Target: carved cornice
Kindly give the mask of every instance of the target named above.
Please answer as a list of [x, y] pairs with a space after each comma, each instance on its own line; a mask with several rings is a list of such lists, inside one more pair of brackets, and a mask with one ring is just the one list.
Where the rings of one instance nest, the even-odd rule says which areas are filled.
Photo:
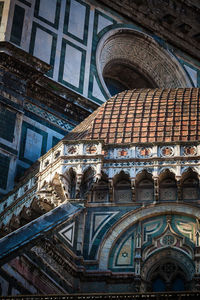
[[72, 90], [71, 90], [57, 82], [52, 80], [52, 79], [45, 77], [38, 80], [38, 84], [44, 88], [50, 91], [56, 95], [63, 98], [64, 100], [74, 104], [75, 105], [77, 105], [84, 110], [89, 111], [91, 112], [97, 108], [98, 108], [98, 105], [96, 103], [92, 102], [86, 98], [81, 95], [79, 95], [75, 92]]
[[[35, 83], [31, 85], [29, 85], [27, 92], [28, 97], [38, 100], [41, 103], [52, 109], [61, 113], [76, 122], [80, 122], [86, 118], [90, 113], [89, 111], [75, 104], [75, 96], [73, 99], [70, 94], [65, 93], [65, 97], [63, 97], [54, 91], [54, 81], [53, 83], [53, 87], [51, 83], [51, 85], [42, 86], [37, 83]], [[44, 81], [46, 81], [45, 77], [44, 79], [43, 77]]]
[[0, 60], [0, 66], [12, 73], [23, 80], [28, 83], [33, 82], [35, 81], [45, 73], [51, 69], [51, 66], [42, 61], [37, 58], [34, 57], [28, 53], [22, 50], [7, 42], [0, 42], [0, 53], [1, 51]]
[[75, 125], [85, 119], [91, 112], [97, 108], [97, 105], [80, 95], [70, 90], [43, 75], [51, 69], [50, 65], [33, 56], [19, 48], [7, 42], [0, 42], [0, 66], [4, 71], [4, 76], [3, 81], [5, 85], [12, 89], [14, 84], [14, 88], [20, 91], [20, 94], [30, 97], [30, 101], [34, 99], [38, 100], [40, 103], [45, 105], [56, 112], [62, 113], [63, 115], [68, 117], [69, 121], [71, 119], [73, 124]]

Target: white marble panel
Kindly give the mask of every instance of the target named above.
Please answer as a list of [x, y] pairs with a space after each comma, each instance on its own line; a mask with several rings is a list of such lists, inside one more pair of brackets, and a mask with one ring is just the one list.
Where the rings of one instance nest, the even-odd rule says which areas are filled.
[[[43, 125], [42, 124], [32, 120], [32, 119], [29, 118], [25, 116], [23, 118], [24, 121], [41, 130], [45, 132], [48, 132], [47, 142], [47, 146], [46, 150], [50, 150], [48, 149], [52, 148], [52, 138], [53, 136], [59, 138], [57, 139], [62, 139], [63, 137], [63, 135]], [[20, 163], [23, 167], [27, 168], [28, 166], [24, 162], [20, 161]], [[50, 121], [51, 123], [51, 119], [47, 119]], [[35, 111], [34, 112], [35, 114]]]
[[94, 76], [93, 82], [93, 86], [92, 95], [98, 99], [104, 102], [106, 101], [106, 100], [101, 91], [95, 77]]
[[80, 39], [83, 40], [84, 34], [85, 17], [86, 11], [86, 7], [82, 5], [78, 2], [74, 0], [71, 0], [69, 17], [68, 30], [68, 32]]
[[34, 51], [33, 55], [37, 57], [43, 61], [47, 63], [50, 63], [51, 52], [52, 40], [53, 36], [48, 33], [44, 31], [39, 28], [37, 28], [35, 40]]
[[195, 87], [197, 87], [197, 71], [190, 67], [186, 65], [184, 65], [184, 66], [191, 78], [193, 82]]
[[82, 52], [75, 48], [70, 45], [67, 44], [66, 47], [65, 58], [64, 65], [63, 80], [64, 80], [76, 87], [79, 87], [79, 83], [81, 67], [82, 53]]
[[56, 0], [52, 1], [46, 0], [40, 0], [39, 12], [39, 16], [47, 20], [52, 23], [54, 23], [55, 19], [56, 7], [57, 2]]
[[43, 138], [40, 134], [36, 132], [31, 130], [32, 129], [27, 129], [26, 141], [24, 154], [24, 158], [28, 159], [32, 161], [36, 161], [41, 155], [42, 142]]
[[74, 243], [74, 236], [75, 224], [73, 221], [73, 223], [69, 225], [60, 231], [59, 233], [72, 247]]
[[103, 29], [108, 26], [112, 24], [113, 24], [113, 22], [109, 20], [108, 19], [103, 17], [104, 16], [99, 15], [98, 17], [98, 21], [97, 32], [98, 33]]

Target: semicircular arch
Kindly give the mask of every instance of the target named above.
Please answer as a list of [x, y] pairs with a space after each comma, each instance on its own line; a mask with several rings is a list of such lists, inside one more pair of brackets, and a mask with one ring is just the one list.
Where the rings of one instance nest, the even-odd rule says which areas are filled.
[[[133, 29], [121, 28], [111, 30], [104, 35], [102, 37], [98, 44], [96, 54], [96, 59], [97, 71], [102, 85], [108, 96], [112, 96], [111, 95], [105, 83], [103, 75], [108, 66], [110, 70], [115, 67], [116, 62], [126, 66], [142, 75], [149, 82], [153, 82], [154, 87], [163, 88], [191, 87], [192, 85], [186, 73], [181, 65], [172, 53], [161, 46], [149, 35]], [[126, 86], [129, 89], [136, 88], [133, 86]], [[124, 72], [118, 72], [119, 74]]]
[[187, 216], [191, 216], [198, 219], [200, 218], [200, 209], [195, 208], [190, 205], [186, 204], [171, 203], [166, 206], [165, 204], [159, 204], [155, 206], [150, 205], [145, 208], [141, 208], [136, 211], [132, 211], [123, 216], [108, 232], [99, 248], [98, 256], [99, 262], [99, 269], [103, 270], [108, 268], [108, 265], [110, 249], [117, 239], [119, 235], [126, 231], [137, 222], [140, 220], [143, 220], [153, 216], [172, 214], [178, 214]]

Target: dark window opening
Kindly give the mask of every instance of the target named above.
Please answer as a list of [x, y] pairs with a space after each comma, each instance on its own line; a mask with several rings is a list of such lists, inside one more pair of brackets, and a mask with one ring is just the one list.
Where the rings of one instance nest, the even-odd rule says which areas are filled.
[[141, 70], [137, 70], [133, 67], [127, 62], [111, 61], [104, 69], [103, 74], [104, 80], [107, 87], [111, 95], [112, 96], [118, 93], [128, 89], [141, 88], [155, 88], [157, 87], [153, 81]]

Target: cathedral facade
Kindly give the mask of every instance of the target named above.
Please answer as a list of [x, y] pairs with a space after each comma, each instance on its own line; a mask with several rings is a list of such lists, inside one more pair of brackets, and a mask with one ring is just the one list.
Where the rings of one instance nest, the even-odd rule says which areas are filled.
[[199, 30], [198, 23], [200, 8], [194, 1], [143, 1], [20, 0], [0, 1], [1, 22], [0, 43], [0, 82], [0, 194], [0, 292], [2, 296], [90, 293], [133, 293], [181, 291], [200, 292], [200, 193], [199, 189], [200, 161], [200, 122], [199, 118], [200, 82]]

